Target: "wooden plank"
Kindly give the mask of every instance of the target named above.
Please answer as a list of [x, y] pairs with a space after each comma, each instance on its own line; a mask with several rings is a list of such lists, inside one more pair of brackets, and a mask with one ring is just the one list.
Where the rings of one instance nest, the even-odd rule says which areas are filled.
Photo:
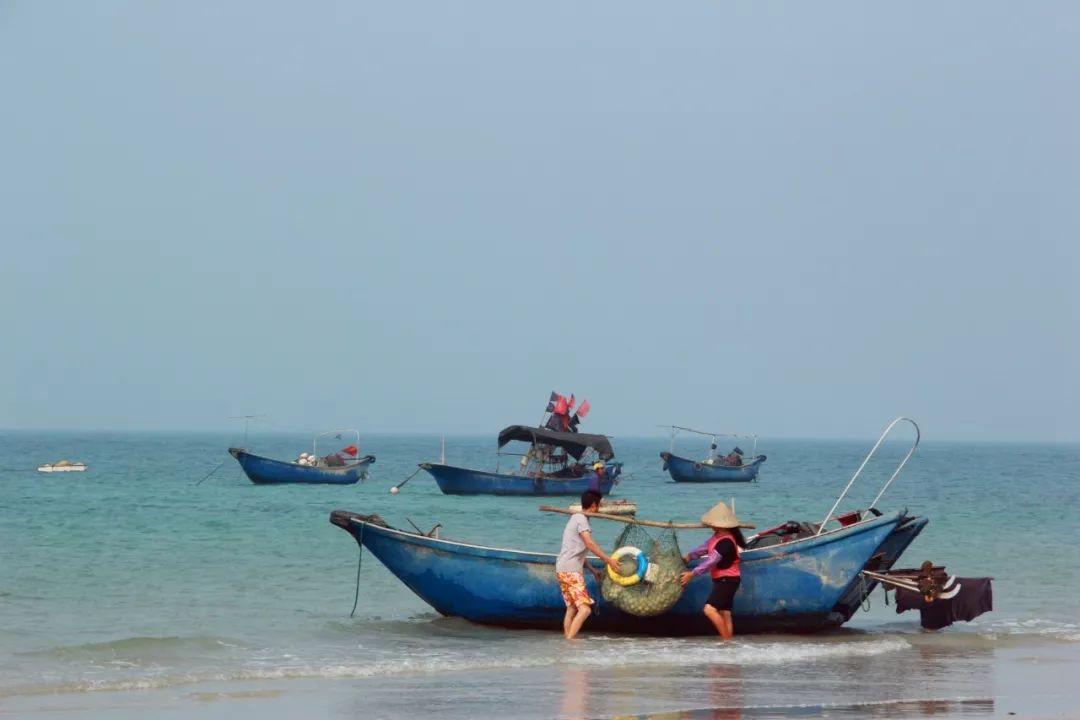
[[[654, 521], [642, 520], [596, 512], [598, 513], [584, 513], [589, 517], [609, 520], [631, 524], [670, 529], [699, 529], [709, 527], [699, 523], [695, 524], [689, 523], [669, 523]], [[558, 513], [570, 515], [575, 514], [575, 512], [565, 508], [544, 505], [539, 507], [539, 511]]]

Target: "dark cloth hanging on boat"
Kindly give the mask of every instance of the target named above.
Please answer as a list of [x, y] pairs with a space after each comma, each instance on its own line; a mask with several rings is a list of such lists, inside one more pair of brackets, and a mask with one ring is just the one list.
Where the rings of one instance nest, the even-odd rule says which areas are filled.
[[941, 595], [931, 602], [927, 602], [919, 592], [900, 588], [896, 589], [896, 612], [900, 613], [910, 610], [919, 610], [922, 628], [937, 630], [946, 627], [957, 621], [970, 621], [982, 614], [992, 610], [992, 578], [965, 578], [953, 577], [941, 588]]
[[498, 447], [502, 447], [514, 440], [537, 444], [551, 445], [565, 449], [567, 453], [576, 459], [580, 459], [591, 447], [604, 459], [611, 458], [614, 454], [610, 441], [606, 436], [595, 434], [559, 432], [545, 428], [515, 425], [503, 429], [498, 436]]

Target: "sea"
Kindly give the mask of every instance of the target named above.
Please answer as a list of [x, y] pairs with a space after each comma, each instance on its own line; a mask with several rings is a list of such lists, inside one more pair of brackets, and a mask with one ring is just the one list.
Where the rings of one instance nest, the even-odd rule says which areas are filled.
[[[738, 635], [729, 643], [713, 638], [645, 638], [589, 632], [569, 643], [556, 632], [495, 629], [439, 616], [327, 518], [336, 509], [379, 514], [395, 527], [428, 529], [441, 522], [441, 536], [483, 544], [557, 553], [566, 517], [538, 511], [539, 504], [573, 499], [444, 496], [416, 463], [441, 457], [453, 464], [494, 470], [497, 459], [493, 436], [364, 435], [360, 453], [377, 455], [368, 480], [351, 486], [255, 486], [225, 450], [244, 443], [257, 453], [288, 460], [312, 448], [309, 433], [54, 433], [19, 431], [0, 434], [0, 718], [235, 718], [239, 712], [267, 718], [724, 718], [1080, 717], [1080, 445], [924, 442], [877, 505], [886, 512], [905, 508], [931, 521], [899, 563], [911, 567], [930, 559], [960, 576], [993, 576], [994, 611], [940, 632], [923, 632], [917, 613], [897, 614], [880, 588], [844, 628], [820, 634]], [[719, 500], [734, 502], [738, 516], [762, 529], [790, 520], [821, 521], [875, 440], [759, 440], [757, 450], [769, 456], [756, 483], [692, 485], [671, 483], [658, 458], [671, 439], [664, 436], [612, 439], [624, 473], [612, 496], [635, 500], [642, 518], [692, 522]], [[887, 442], [859, 478], [841, 509], [867, 507], [910, 445]], [[41, 474], [35, 466], [63, 458], [88, 463], [85, 473]], [[621, 526], [595, 520], [595, 538], [610, 549]], [[705, 445], [680, 435], [676, 453], [703, 457]], [[703, 541], [704, 530], [680, 532], [683, 549]]]

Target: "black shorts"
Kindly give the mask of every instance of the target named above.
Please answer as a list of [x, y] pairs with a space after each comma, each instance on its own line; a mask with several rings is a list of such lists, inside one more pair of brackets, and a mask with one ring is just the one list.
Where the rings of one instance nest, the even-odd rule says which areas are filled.
[[741, 579], [737, 577], [714, 579], [712, 588], [706, 604], [711, 606], [717, 610], [731, 611], [735, 594], [739, 587]]

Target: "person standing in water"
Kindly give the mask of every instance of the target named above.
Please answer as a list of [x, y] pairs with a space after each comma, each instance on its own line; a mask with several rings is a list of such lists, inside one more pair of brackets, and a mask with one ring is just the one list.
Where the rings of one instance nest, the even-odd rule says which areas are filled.
[[705, 557], [692, 571], [683, 572], [679, 580], [684, 586], [694, 577], [709, 572], [713, 582], [713, 586], [703, 611], [724, 641], [733, 637], [733, 624], [731, 612], [735, 595], [741, 582], [740, 565], [740, 554], [746, 543], [739, 527], [745, 527], [725, 503], [720, 502], [702, 516], [701, 523], [714, 529], [713, 535], [703, 544], [689, 551], [683, 558], [685, 564], [698, 557]]
[[602, 495], [594, 490], [587, 490], [580, 496], [582, 511], [572, 515], [564, 528], [562, 546], [555, 565], [556, 575], [566, 608], [563, 625], [565, 639], [574, 639], [591, 613], [591, 607], [594, 603], [585, 585], [584, 572], [586, 552], [590, 551], [615, 570], [619, 569], [618, 563], [602, 551], [592, 538], [588, 519], [584, 513], [597, 511]]

